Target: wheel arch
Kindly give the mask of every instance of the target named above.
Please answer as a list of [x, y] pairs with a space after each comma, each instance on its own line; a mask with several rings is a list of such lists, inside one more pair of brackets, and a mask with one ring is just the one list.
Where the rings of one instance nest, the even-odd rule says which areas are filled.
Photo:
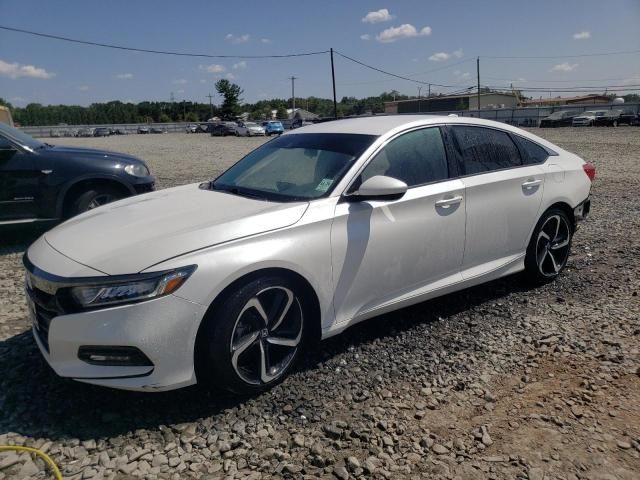
[[321, 338], [321, 312], [320, 301], [317, 293], [309, 280], [299, 273], [293, 270], [282, 267], [265, 267], [245, 274], [234, 280], [221, 290], [219, 294], [215, 297], [208, 307], [199, 324], [196, 332], [194, 350], [194, 364], [199, 356], [199, 345], [202, 340], [201, 336], [204, 328], [205, 323], [219, 305], [235, 291], [242, 286], [258, 278], [270, 275], [277, 275], [284, 276], [294, 281], [301, 286], [310, 311], [311, 319], [310, 325], [311, 329], [309, 333], [311, 341], [319, 341]]
[[80, 177], [74, 179], [63, 187], [60, 192], [57, 200], [56, 211], [59, 218], [66, 218], [71, 203], [78, 193], [93, 186], [99, 185], [104, 186], [106, 185], [115, 187], [122, 191], [127, 196], [134, 195], [136, 192], [132, 186], [114, 176], [102, 175], [89, 175]]

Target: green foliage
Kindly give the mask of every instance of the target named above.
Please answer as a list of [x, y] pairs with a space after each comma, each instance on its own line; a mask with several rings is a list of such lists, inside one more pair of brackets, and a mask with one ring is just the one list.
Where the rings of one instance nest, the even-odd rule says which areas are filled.
[[221, 115], [225, 118], [231, 118], [240, 114], [240, 97], [244, 91], [238, 85], [233, 83], [226, 79], [220, 79], [215, 83], [215, 87], [218, 93], [224, 97], [224, 101], [221, 110]]
[[13, 108], [12, 104], [4, 99], [5, 98], [0, 97], [0, 106], [3, 106], [8, 107], [11, 111]]
[[286, 107], [283, 105], [279, 105], [277, 108], [276, 118], [279, 119], [287, 119], [288, 117], [288, 115]]

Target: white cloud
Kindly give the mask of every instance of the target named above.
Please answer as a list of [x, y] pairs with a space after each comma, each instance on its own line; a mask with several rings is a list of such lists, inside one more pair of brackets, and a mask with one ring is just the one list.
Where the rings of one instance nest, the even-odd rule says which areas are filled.
[[122, 74], [118, 74], [114, 77], [117, 79], [124, 79], [126, 80], [131, 79], [135, 76], [131, 73], [120, 73]]
[[262, 38], [261, 41], [261, 43], [265, 44], [269, 44], [272, 43], [270, 39], [266, 38]]
[[590, 39], [591, 37], [591, 33], [588, 31], [582, 31], [573, 34], [573, 39], [578, 40], [583, 40]]
[[444, 61], [448, 60], [452, 57], [461, 58], [463, 55], [463, 51], [461, 48], [450, 53], [445, 52], [441, 52], [435, 53], [429, 57], [429, 60], [438, 62], [439, 61]]
[[80, 91], [85, 92], [89, 90], [91, 88], [87, 85], [83, 85], [78, 88], [79, 90]]
[[360, 39], [367, 41], [371, 39], [371, 36], [368, 34], [362, 34], [364, 35], [360, 35]]
[[225, 36], [225, 40], [235, 44], [247, 43], [250, 39], [250, 35], [248, 34], [243, 34], [238, 36], [230, 33]]
[[199, 65], [199, 69], [207, 71], [209, 73], [222, 73], [226, 71], [226, 67], [224, 65], [216, 64], [213, 64], [209, 65]]
[[452, 56], [448, 53], [444, 52], [437, 52], [439, 53], [435, 53], [429, 57], [429, 60], [438, 62], [439, 61], [443, 61], [447, 60]]
[[232, 65], [232, 69], [236, 70], [239, 69], [244, 69], [248, 66], [247, 65], [246, 61], [241, 61]]
[[459, 75], [459, 79], [462, 80], [470, 78], [471, 76], [469, 72], [465, 72]]
[[396, 17], [390, 14], [388, 9], [384, 8], [377, 11], [372, 11], [367, 14], [362, 20], [363, 23], [368, 23], [372, 24], [386, 22], [391, 20]]
[[233, 80], [237, 78], [233, 73], [230, 72], [226, 74], [226, 78], [230, 80]]
[[427, 26], [418, 31], [415, 26], [408, 24], [403, 24], [397, 27], [391, 27], [378, 34], [376, 38], [380, 43], [391, 43], [404, 38], [411, 38], [421, 36], [429, 36], [432, 32], [431, 27]]
[[18, 63], [8, 63], [0, 60], [0, 75], [15, 79], [22, 77], [36, 78], [43, 79], [48, 79], [54, 77], [56, 73], [48, 72], [43, 68], [36, 67], [32, 65], [22, 65]]
[[173, 81], [173, 84], [179, 85], [183, 85], [188, 83], [188, 80], [184, 79], [177, 79]]
[[554, 66], [549, 70], [552, 71], [557, 71], [568, 72], [572, 71], [578, 67], [578, 64], [570, 64], [567, 62], [563, 62], [565, 63], [558, 64]]

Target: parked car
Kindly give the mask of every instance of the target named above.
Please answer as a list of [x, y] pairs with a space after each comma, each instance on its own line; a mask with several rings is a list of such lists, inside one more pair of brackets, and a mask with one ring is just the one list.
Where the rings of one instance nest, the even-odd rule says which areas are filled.
[[284, 133], [284, 127], [280, 121], [266, 121], [262, 123], [262, 127], [263, 127], [267, 136], [274, 134], [279, 135]]
[[154, 179], [143, 161], [130, 155], [86, 148], [55, 146], [41, 142], [8, 125], [0, 124], [0, 226], [41, 222], [54, 222], [66, 219], [112, 201], [140, 193], [154, 190]]
[[572, 126], [593, 126], [596, 119], [604, 116], [610, 111], [606, 110], [598, 110], [596, 111], [586, 111], [579, 115], [574, 117], [572, 121]]
[[211, 136], [221, 136], [236, 135], [236, 124], [233, 122], [224, 122], [216, 125], [212, 125], [210, 132]]
[[114, 127], [112, 134], [115, 135], [126, 135], [127, 133], [126, 129], [122, 127], [116, 127], [115, 129]]
[[149, 134], [150, 132], [150, 128], [146, 126], [139, 126], [137, 130], [138, 134]]
[[623, 124], [630, 125], [634, 125], [637, 116], [635, 112], [631, 110], [609, 110], [607, 114], [601, 117], [596, 118], [594, 122], [594, 126], [611, 126], [616, 127]]
[[188, 125], [186, 128], [186, 133], [204, 133], [208, 131], [208, 127], [207, 124], [196, 124], [198, 125], [193, 124], [192, 125]]
[[104, 127], [99, 127], [94, 130], [93, 136], [96, 137], [103, 137], [110, 136], [112, 131], [108, 128]]
[[84, 129], [79, 129], [77, 132], [76, 137], [93, 137], [94, 129], [92, 128], [82, 128]]
[[150, 133], [153, 134], [160, 134], [167, 133], [166, 130], [163, 129], [159, 127], [151, 127], [150, 129]]
[[564, 110], [555, 112], [548, 116], [544, 118], [540, 121], [540, 127], [545, 128], [564, 127], [571, 126], [573, 118], [579, 114], [573, 111]]
[[566, 266], [576, 222], [590, 211], [590, 188], [596, 169], [575, 155], [531, 133], [500, 123], [481, 119], [417, 115], [400, 115], [338, 120], [294, 130], [258, 147], [214, 180], [161, 191], [107, 205], [61, 225], [37, 240], [25, 254], [27, 298], [34, 324], [34, 336], [42, 354], [58, 375], [104, 386], [147, 391], [167, 390], [200, 382], [242, 393], [261, 391], [283, 380], [310, 341], [333, 336], [360, 321], [441, 295], [519, 272], [536, 285], [554, 280]]
[[245, 136], [249, 137], [254, 136], [265, 136], [265, 129], [261, 126], [256, 123], [252, 122], [238, 122], [235, 129], [237, 136]]

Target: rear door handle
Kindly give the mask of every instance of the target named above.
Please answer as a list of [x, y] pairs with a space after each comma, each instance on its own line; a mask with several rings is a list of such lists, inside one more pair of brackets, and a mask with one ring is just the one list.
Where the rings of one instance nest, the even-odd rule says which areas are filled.
[[449, 198], [445, 198], [436, 202], [435, 205], [437, 207], [447, 208], [450, 206], [461, 204], [463, 197], [459, 195], [458, 196], [454, 196]]
[[522, 186], [523, 188], [530, 189], [534, 187], [538, 186], [542, 183], [542, 179], [529, 179], [523, 183]]

